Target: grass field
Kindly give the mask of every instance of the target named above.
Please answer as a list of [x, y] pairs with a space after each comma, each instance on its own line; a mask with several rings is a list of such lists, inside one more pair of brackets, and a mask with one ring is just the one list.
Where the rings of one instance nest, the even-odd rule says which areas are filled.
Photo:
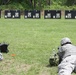
[[[57, 48], [60, 44], [60, 42], [61, 38], [65, 37], [69, 37], [72, 40], [73, 44], [76, 44], [76, 20], [72, 20], [58, 19], [59, 20], [55, 19], [26, 19], [20, 18], [22, 19], [2, 19], [4, 18], [0, 19], [0, 40], [1, 44], [3, 42], [5, 42], [9, 44], [8, 50], [9, 48], [9, 53], [5, 54], [3, 54], [4, 58], [4, 60], [0, 62], [0, 75], [58, 75], [57, 72], [57, 67], [48, 67], [49, 63], [48, 61], [53, 49], [57, 49]], [[71, 74], [74, 75], [76, 74]]]

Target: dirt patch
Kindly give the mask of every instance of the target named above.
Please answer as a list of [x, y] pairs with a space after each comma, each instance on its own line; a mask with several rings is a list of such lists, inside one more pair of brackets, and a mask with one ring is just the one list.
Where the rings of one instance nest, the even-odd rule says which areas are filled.
[[40, 75], [50, 75], [47, 71], [43, 71]]
[[3, 60], [2, 62], [1, 60], [0, 69], [3, 71], [8, 71], [11, 66], [12, 63], [13, 65], [14, 61], [15, 60]]
[[43, 68], [39, 75], [50, 75], [49, 71], [48, 73], [49, 70], [45, 68]]
[[20, 64], [16, 66], [16, 71], [19, 72], [23, 72], [21, 71], [26, 72], [31, 68], [31, 65], [25, 64]]
[[0, 65], [0, 69], [3, 74], [4, 75], [6, 75], [6, 73], [12, 75], [20, 75], [18, 74], [22, 72], [25, 73], [31, 68], [31, 65], [18, 62], [13, 59], [9, 60], [3, 60]]

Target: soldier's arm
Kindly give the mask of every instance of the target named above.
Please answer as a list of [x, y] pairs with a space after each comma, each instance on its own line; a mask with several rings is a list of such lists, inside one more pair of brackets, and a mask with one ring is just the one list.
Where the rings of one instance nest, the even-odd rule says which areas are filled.
[[63, 56], [63, 51], [61, 47], [62, 46], [58, 47], [58, 54], [57, 52], [59, 59], [59, 65], [61, 63]]

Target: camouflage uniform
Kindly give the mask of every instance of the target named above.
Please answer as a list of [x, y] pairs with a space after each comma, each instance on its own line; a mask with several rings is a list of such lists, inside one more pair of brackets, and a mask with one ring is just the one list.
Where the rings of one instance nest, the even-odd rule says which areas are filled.
[[72, 75], [70, 74], [74, 71], [76, 64], [76, 46], [72, 45], [70, 39], [68, 38], [63, 38], [61, 41], [61, 45], [58, 50], [59, 58], [62, 60], [58, 66], [58, 75]]
[[3, 60], [3, 56], [1, 52], [0, 53], [0, 61]]

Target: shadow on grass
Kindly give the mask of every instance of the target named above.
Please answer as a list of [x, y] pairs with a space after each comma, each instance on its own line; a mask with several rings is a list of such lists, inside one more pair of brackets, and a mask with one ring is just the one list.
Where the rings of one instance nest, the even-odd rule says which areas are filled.
[[49, 64], [45, 66], [49, 68], [52, 67], [57, 67], [57, 65], [52, 65]]

